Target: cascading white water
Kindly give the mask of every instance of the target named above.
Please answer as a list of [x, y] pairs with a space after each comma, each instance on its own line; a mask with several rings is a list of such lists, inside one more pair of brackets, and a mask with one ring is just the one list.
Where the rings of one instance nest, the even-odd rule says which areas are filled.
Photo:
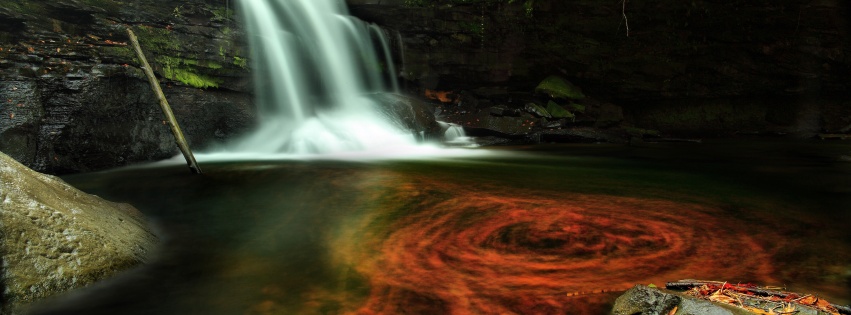
[[[285, 153], [304, 154], [366, 150], [382, 147], [414, 145], [415, 139], [410, 132], [401, 128], [376, 111], [376, 103], [368, 97], [369, 93], [398, 89], [395, 79], [386, 77], [395, 75], [388, 45], [380, 28], [351, 17], [343, 0], [239, 0], [249, 37], [256, 90], [256, 100], [260, 118], [259, 129], [233, 146], [232, 151], [267, 154]], [[379, 43], [376, 50], [373, 38]]]
[[475, 147], [476, 145], [475, 141], [471, 137], [467, 136], [462, 126], [456, 124], [438, 121], [439, 125], [443, 131], [444, 139], [445, 144], [452, 146]]

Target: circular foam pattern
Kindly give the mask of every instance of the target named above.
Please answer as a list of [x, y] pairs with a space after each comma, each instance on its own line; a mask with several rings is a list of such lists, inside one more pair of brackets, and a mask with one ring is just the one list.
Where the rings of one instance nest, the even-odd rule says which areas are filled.
[[362, 314], [425, 313], [469, 314], [516, 313], [562, 313], [572, 298], [590, 293], [625, 290], [636, 284], [663, 283], [667, 281], [690, 278], [772, 282], [771, 254], [753, 237], [757, 228], [724, 214], [716, 207], [670, 201], [599, 195], [567, 194], [549, 195], [513, 190], [500, 195], [491, 189], [484, 191], [419, 183], [401, 187], [391, 204], [404, 204], [403, 215], [374, 214], [366, 216], [336, 247], [343, 252], [345, 263], [353, 265], [370, 283], [369, 297], [357, 312]]

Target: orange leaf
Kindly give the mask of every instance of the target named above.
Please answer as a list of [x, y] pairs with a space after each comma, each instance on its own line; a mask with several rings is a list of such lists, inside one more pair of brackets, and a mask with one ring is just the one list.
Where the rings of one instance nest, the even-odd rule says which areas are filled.
[[818, 300], [819, 299], [811, 295], [809, 295], [797, 301], [799, 304], [808, 305], [814, 305]]
[[426, 89], [424, 93], [427, 98], [435, 100], [438, 100], [443, 103], [449, 103], [453, 101], [453, 100], [450, 96], [452, 92], [450, 91], [438, 91], [427, 89]]
[[678, 309], [678, 306], [674, 306], [674, 308], [669, 311], [668, 314], [669, 315], [674, 315]]

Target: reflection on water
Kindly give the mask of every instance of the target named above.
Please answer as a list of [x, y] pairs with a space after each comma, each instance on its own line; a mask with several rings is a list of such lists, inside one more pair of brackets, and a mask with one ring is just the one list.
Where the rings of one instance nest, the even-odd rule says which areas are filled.
[[604, 313], [618, 293], [637, 283], [658, 283], [685, 278], [714, 279], [786, 286], [793, 290], [814, 291], [839, 303], [848, 303], [851, 295], [851, 234], [843, 225], [848, 219], [851, 165], [838, 161], [839, 155], [851, 152], [848, 145], [773, 144], [762, 145], [726, 143], [666, 147], [578, 146], [540, 147], [507, 157], [465, 158], [426, 161], [336, 162], [223, 162], [204, 166], [206, 174], [193, 177], [183, 166], [116, 171], [67, 177], [70, 183], [111, 200], [131, 202], [156, 221], [164, 236], [164, 248], [154, 263], [42, 307], [38, 314], [80, 313], [93, 314], [544, 314]]

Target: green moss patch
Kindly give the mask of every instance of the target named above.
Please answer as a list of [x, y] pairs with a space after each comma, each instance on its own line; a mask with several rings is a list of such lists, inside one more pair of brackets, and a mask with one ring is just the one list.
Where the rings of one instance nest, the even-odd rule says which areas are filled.
[[584, 99], [585, 97], [580, 88], [574, 85], [565, 79], [558, 76], [550, 76], [545, 79], [536, 87], [535, 92], [545, 94], [554, 99]]
[[221, 69], [223, 65], [213, 62], [202, 62], [192, 59], [187, 59], [165, 56], [156, 57], [156, 60], [162, 67], [163, 76], [168, 79], [178, 81], [184, 84], [198, 88], [217, 88], [224, 80], [200, 73], [199, 72], [202, 68], [206, 68], [214, 70]]
[[184, 69], [176, 68], [177, 69], [166, 68], [164, 70], [164, 74], [168, 79], [175, 80], [188, 85], [198, 88], [208, 88], [210, 87], [217, 88], [221, 82], [221, 80], [204, 75], [195, 73]]
[[234, 59], [233, 64], [240, 67], [240, 68], [247, 69], [247, 60], [246, 58], [242, 58], [238, 56], [234, 56], [233, 59]]
[[549, 101], [546, 108], [547, 112], [554, 118], [564, 118], [575, 119], [575, 115], [561, 106], [552, 101]]
[[133, 27], [134, 32], [136, 33], [141, 46], [143, 50], [157, 53], [161, 53], [169, 51], [180, 51], [180, 44], [172, 32], [166, 29], [144, 26]]

